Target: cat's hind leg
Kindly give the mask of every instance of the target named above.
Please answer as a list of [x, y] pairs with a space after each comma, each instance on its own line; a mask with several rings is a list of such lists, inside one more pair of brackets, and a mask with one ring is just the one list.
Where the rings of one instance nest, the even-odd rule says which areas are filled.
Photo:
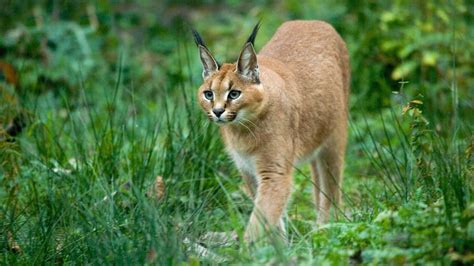
[[312, 181], [313, 191], [313, 195], [315, 207], [318, 216], [321, 211], [320, 210], [320, 196], [321, 192], [320, 187], [321, 185], [319, 181], [318, 170], [317, 165], [317, 161], [316, 159], [310, 162], [311, 169]]
[[317, 224], [321, 225], [327, 223], [329, 219], [331, 205], [334, 209], [337, 217], [337, 214], [342, 211], [342, 192], [343, 170], [345, 150], [347, 138], [346, 134], [347, 130], [340, 130], [337, 135], [333, 136], [322, 146], [319, 154], [316, 160], [317, 161], [316, 165], [319, 178], [319, 199]]

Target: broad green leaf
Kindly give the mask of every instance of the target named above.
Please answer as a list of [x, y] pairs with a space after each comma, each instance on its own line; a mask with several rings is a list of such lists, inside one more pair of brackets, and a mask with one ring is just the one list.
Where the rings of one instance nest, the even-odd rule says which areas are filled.
[[409, 61], [407, 62], [402, 64], [395, 68], [391, 75], [392, 79], [397, 80], [404, 78], [410, 74], [418, 65], [418, 62], [414, 61]]

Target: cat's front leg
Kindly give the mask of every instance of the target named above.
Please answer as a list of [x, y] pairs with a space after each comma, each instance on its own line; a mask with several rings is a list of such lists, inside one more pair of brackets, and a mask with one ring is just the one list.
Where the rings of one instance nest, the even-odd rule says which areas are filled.
[[258, 167], [257, 171], [259, 183], [253, 211], [250, 218], [245, 234], [245, 240], [248, 242], [253, 242], [257, 240], [266, 233], [272, 232], [276, 232], [284, 238], [284, 229], [281, 222], [282, 217], [291, 193], [292, 186], [291, 167], [282, 162], [283, 163], [266, 163]]

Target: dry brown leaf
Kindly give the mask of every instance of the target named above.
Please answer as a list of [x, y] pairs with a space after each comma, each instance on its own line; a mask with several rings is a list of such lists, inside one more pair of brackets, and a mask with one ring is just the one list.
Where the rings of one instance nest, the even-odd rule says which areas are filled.
[[10, 251], [14, 253], [22, 253], [22, 250], [18, 243], [15, 241], [11, 232], [8, 232], [8, 246]]
[[146, 257], [146, 261], [149, 263], [153, 263], [155, 262], [157, 258], [157, 254], [154, 248], [150, 248], [147, 252]]
[[164, 195], [166, 190], [164, 181], [162, 176], [157, 176], [154, 183], [147, 193], [147, 196], [151, 198], [153, 198], [157, 200], [161, 200], [162, 199]]

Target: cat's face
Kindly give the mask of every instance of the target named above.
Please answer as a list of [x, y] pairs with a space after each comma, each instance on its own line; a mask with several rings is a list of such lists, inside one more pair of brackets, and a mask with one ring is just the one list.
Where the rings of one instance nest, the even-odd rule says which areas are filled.
[[236, 64], [224, 64], [219, 70], [214, 72], [205, 79], [203, 84], [199, 88], [197, 96], [199, 102], [202, 108], [210, 120], [220, 125], [231, 123], [244, 123], [253, 117], [258, 115], [261, 106], [264, 98], [264, 92], [260, 83], [253, 82], [252, 80], [247, 79], [236, 72]]
[[264, 101], [264, 94], [263, 87], [260, 82], [256, 51], [254, 49], [254, 41], [259, 27], [258, 23], [244, 46], [236, 63], [230, 64], [219, 65], [205, 45], [200, 35], [195, 31], [193, 31], [196, 43], [198, 47], [203, 70], [202, 74], [204, 81], [198, 92], [198, 100], [201, 106], [206, 113], [209, 119], [219, 124], [240, 123], [248, 122], [254, 117], [258, 116]]

